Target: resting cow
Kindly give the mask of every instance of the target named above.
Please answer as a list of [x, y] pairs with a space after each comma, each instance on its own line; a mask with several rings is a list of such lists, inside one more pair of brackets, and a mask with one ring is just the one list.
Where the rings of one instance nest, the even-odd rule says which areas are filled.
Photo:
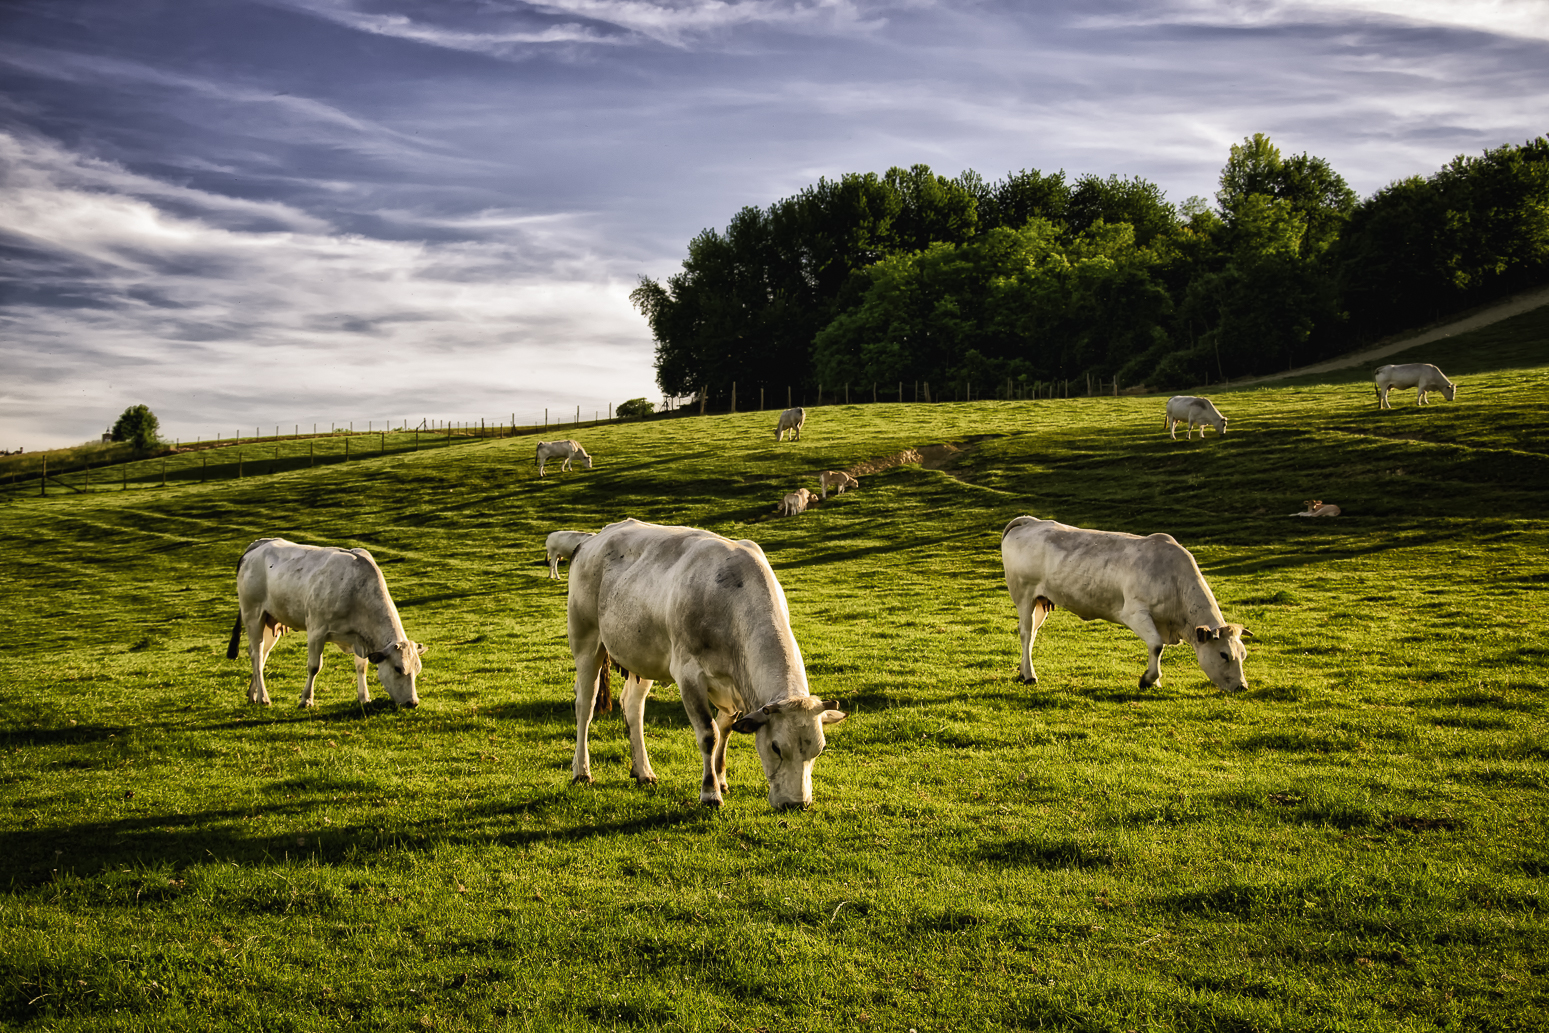
[[1213, 683], [1228, 693], [1247, 688], [1243, 667], [1247, 650], [1240, 639], [1252, 636], [1243, 626], [1226, 622], [1193, 556], [1166, 533], [1140, 537], [1132, 534], [1081, 529], [1028, 516], [1013, 518], [1002, 534], [1002, 552], [1007, 585], [1020, 617], [1020, 681], [1037, 683], [1030, 653], [1039, 628], [1053, 608], [1066, 608], [1083, 620], [1103, 619], [1127, 626], [1148, 644], [1150, 659], [1139, 686], [1144, 689], [1160, 681], [1160, 659], [1164, 646], [1187, 641], [1195, 648], [1200, 666]]
[[550, 532], [546, 539], [546, 557], [551, 579], [558, 579], [558, 566], [560, 561], [571, 559], [576, 549], [585, 541], [595, 535], [591, 532], [581, 531], [562, 531]]
[[572, 560], [568, 602], [568, 636], [576, 666], [575, 699], [577, 738], [572, 771], [574, 782], [591, 782], [587, 736], [610, 659], [627, 674], [621, 702], [630, 740], [632, 776], [641, 783], [655, 783], [644, 740], [644, 704], [653, 681], [676, 681], [704, 761], [700, 802], [719, 807], [727, 787], [725, 754], [730, 731], [753, 733], [766, 777], [769, 803], [777, 809], [811, 804], [811, 766], [825, 746], [824, 727], [843, 720], [846, 714], [810, 695], [800, 650], [790, 628], [786, 598], [760, 547], [752, 541], [732, 541], [705, 530], [655, 525], [629, 519], [606, 526]]
[[1394, 388], [1402, 389], [1417, 388], [1417, 405], [1426, 405], [1428, 392], [1439, 391], [1447, 401], [1454, 401], [1458, 387], [1446, 377], [1435, 365], [1419, 363], [1380, 366], [1375, 372], [1375, 389], [1380, 408], [1392, 408], [1388, 398], [1389, 391]]
[[560, 469], [562, 472], [570, 470], [572, 460], [584, 460], [588, 470], [592, 469], [592, 458], [577, 441], [569, 439], [559, 441], [537, 442], [535, 458], [539, 468], [538, 472], [540, 477], [544, 476], [546, 462], [553, 459], [563, 459]]
[[1338, 517], [1342, 512], [1340, 507], [1331, 503], [1325, 503], [1320, 500], [1306, 500], [1304, 503], [1306, 510], [1289, 515], [1300, 517]]
[[804, 407], [794, 407], [783, 411], [779, 416], [775, 436], [776, 441], [782, 441], [787, 431], [792, 432], [795, 440], [800, 440], [805, 418]]
[[1183, 422], [1187, 423], [1186, 440], [1191, 440], [1193, 427], [1199, 426], [1202, 440], [1205, 426], [1213, 426], [1220, 435], [1226, 432], [1228, 420], [1221, 414], [1210, 400], [1203, 396], [1173, 396], [1167, 401], [1164, 429], [1168, 429], [1172, 439], [1176, 440], [1176, 423]]
[[327, 642], [354, 655], [358, 701], [369, 702], [366, 675], [367, 664], [376, 664], [379, 677], [395, 705], [417, 707], [416, 679], [425, 647], [408, 640], [379, 568], [368, 550], [299, 545], [277, 537], [254, 541], [239, 559], [237, 581], [239, 615], [228, 648], [228, 660], [237, 658], [241, 634], [246, 628], [253, 671], [248, 696], [250, 702], [271, 703], [263, 678], [263, 667], [273, 645], [288, 628], [307, 631], [308, 675], [299, 706], [314, 706], [314, 686]]
[[825, 500], [829, 489], [834, 487], [836, 495], [844, 492], [848, 487], [858, 487], [859, 481], [844, 471], [823, 471], [819, 475], [821, 493], [820, 497]]

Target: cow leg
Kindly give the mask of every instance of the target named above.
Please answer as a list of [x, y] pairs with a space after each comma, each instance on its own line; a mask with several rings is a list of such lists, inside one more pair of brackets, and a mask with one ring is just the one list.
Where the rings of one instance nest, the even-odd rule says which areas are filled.
[[1139, 636], [1147, 644], [1149, 660], [1147, 669], [1140, 679], [1139, 684], [1140, 689], [1146, 689], [1158, 683], [1160, 679], [1160, 659], [1162, 654], [1164, 643], [1148, 611], [1140, 610], [1121, 614], [1122, 622]]
[[557, 557], [549, 558], [549, 577], [552, 579], [558, 579], [557, 569], [559, 561]]
[[1036, 684], [1038, 679], [1031, 661], [1031, 649], [1036, 639], [1037, 632], [1054, 608], [1053, 604], [1047, 598], [1040, 596], [1035, 598], [1020, 616], [1019, 627], [1021, 646], [1019, 682], [1026, 684]]
[[1422, 406], [1427, 404], [1427, 393], [1425, 389], [1422, 388], [1417, 391], [1417, 404]]
[[576, 747], [572, 765], [572, 783], [590, 783], [592, 779], [589, 762], [588, 742], [590, 725], [593, 719], [599, 687], [599, 679], [608, 656], [598, 640], [594, 650], [579, 650], [576, 655], [577, 673], [575, 687]]
[[1380, 409], [1390, 409], [1391, 405], [1388, 398], [1388, 393], [1391, 388], [1380, 386], [1377, 389]]
[[365, 658], [359, 656], [347, 650], [353, 659], [356, 677], [357, 701], [362, 704], [369, 702], [371, 698], [368, 688], [367, 680], [368, 662]]
[[700, 800], [702, 804], [719, 808], [722, 804], [721, 782], [715, 767], [717, 753], [725, 751], [720, 741], [720, 728], [711, 713], [707, 689], [701, 677], [696, 675], [678, 676], [676, 670], [674, 674], [679, 684], [686, 712], [702, 752], [703, 770]]
[[1165, 422], [1167, 422], [1171, 440], [1176, 440], [1176, 420], [1169, 419]]
[[658, 780], [649, 762], [644, 736], [644, 711], [652, 680], [642, 679], [632, 673], [627, 678], [621, 696], [621, 708], [629, 738], [631, 754], [631, 775], [640, 784], [655, 784]]
[[320, 632], [315, 634], [309, 633], [307, 642], [308, 652], [308, 675], [299, 703], [300, 708], [309, 708], [315, 705], [314, 691], [315, 681], [321, 668], [324, 649], [327, 643], [326, 636]]
[[729, 746], [731, 726], [740, 716], [737, 712], [716, 711], [715, 728], [717, 736], [717, 743], [713, 760], [713, 766], [718, 786], [723, 794], [729, 792], [729, 783], [727, 775], [727, 751]]
[[263, 670], [268, 656], [279, 636], [276, 626], [264, 618], [268, 615], [260, 614], [257, 622], [249, 623], [246, 629], [248, 636], [250, 657], [253, 669], [248, 694], [249, 702], [270, 705], [271, 701], [267, 691], [263, 676]]

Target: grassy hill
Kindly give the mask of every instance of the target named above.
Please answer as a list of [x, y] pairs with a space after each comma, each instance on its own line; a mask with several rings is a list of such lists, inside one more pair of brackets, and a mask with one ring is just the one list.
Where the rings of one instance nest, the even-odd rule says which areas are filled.
[[[8, 589], [0, 652], [0, 1022], [17, 1029], [264, 1028], [1058, 1029], [1541, 1029], [1549, 1024], [1543, 879], [1549, 873], [1544, 594], [1549, 588], [1549, 317], [1538, 312], [1390, 361], [1437, 361], [1462, 384], [1457, 403], [1377, 411], [1366, 373], [1217, 395], [1232, 427], [1223, 439], [1169, 441], [1156, 397], [812, 409], [802, 443], [774, 444], [772, 412], [617, 424], [585, 432], [595, 470], [536, 479], [531, 437], [485, 440], [308, 467], [299, 454], [242, 477], [36, 497], [17, 490], [0, 507], [0, 580]], [[813, 810], [771, 813], [751, 745], [734, 742], [729, 802], [719, 814], [697, 806], [698, 755], [673, 686], [657, 687], [646, 732], [661, 784], [642, 790], [627, 780], [627, 741], [616, 713], [593, 730], [594, 786], [568, 786], [573, 726], [564, 585], [545, 578], [543, 535], [627, 517], [700, 526], [760, 542], [784, 585], [814, 690], [851, 712], [815, 769]], [[1039, 636], [1037, 687], [1016, 685], [1016, 617], [1000, 576], [999, 530], [1020, 512], [1114, 530], [1171, 532], [1197, 556], [1228, 617], [1250, 625], [1249, 692], [1222, 697], [1181, 646], [1167, 651], [1160, 685], [1138, 690], [1145, 647], [1125, 629], [1056, 613]], [[247, 663], [223, 655], [236, 609], [232, 568], [248, 541], [266, 535], [372, 549], [387, 575], [410, 636], [429, 645], [418, 711], [355, 704], [348, 658], [330, 652], [312, 713], [293, 708], [306, 674], [300, 635], [281, 641], [267, 667], [273, 709], [246, 705]], [[944, 470], [899, 465], [798, 519], [771, 518], [778, 497], [816, 474], [910, 447], [953, 442], [963, 448]], [[1308, 497], [1341, 504], [1337, 520], [1289, 519]]]

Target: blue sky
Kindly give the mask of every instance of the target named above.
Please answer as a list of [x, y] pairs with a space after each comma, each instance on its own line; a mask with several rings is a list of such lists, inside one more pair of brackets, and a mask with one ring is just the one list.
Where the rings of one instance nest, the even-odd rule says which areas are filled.
[[923, 162], [950, 176], [972, 167], [990, 180], [1020, 169], [1145, 176], [1176, 201], [1212, 195], [1230, 144], [1264, 131], [1286, 152], [1323, 156], [1364, 196], [1399, 177], [1430, 173], [1456, 155], [1542, 135], [1549, 106], [1549, 5], [1539, 0], [1381, 0], [1281, 2], [1171, 0], [1082, 4], [841, 0], [441, 0], [9, 0], [0, 11], [0, 447], [36, 449], [94, 438], [129, 404], [150, 404], [170, 437], [190, 438], [296, 424], [498, 419], [595, 412], [632, 396], [656, 399], [649, 332], [626, 298], [639, 276], [673, 273], [694, 233], [827, 177]]

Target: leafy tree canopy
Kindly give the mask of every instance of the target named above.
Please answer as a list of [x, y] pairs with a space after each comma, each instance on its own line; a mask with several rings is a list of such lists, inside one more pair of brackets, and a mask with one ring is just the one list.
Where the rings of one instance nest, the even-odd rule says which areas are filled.
[[159, 421], [152, 411], [146, 406], [142, 404], [129, 407], [119, 416], [111, 431], [111, 439], [116, 442], [130, 441], [137, 450], [145, 451], [155, 445], [159, 439]]

